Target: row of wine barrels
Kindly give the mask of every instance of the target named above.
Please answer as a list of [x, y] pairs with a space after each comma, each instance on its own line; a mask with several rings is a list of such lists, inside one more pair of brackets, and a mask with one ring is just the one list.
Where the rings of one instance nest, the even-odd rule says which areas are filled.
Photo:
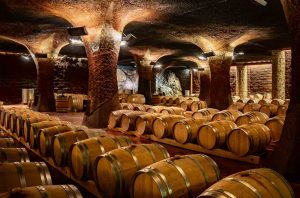
[[80, 130], [67, 132], [61, 133], [58, 134], [53, 137], [52, 146], [52, 158], [54, 162], [57, 166], [64, 166], [68, 165], [69, 157], [69, 151], [72, 144], [79, 141], [94, 137], [97, 137], [104, 134], [101, 133], [101, 131], [88, 129], [84, 130]]
[[16, 147], [16, 144], [12, 138], [0, 138], [0, 147], [5, 148], [11, 148]]
[[245, 103], [239, 102], [235, 102], [231, 104], [228, 108], [228, 110], [234, 110], [243, 111], [243, 109], [245, 105]]
[[258, 103], [259, 99], [255, 98], [241, 98], [239, 99], [235, 102], [246, 103], [244, 104], [253, 103]]
[[38, 135], [38, 147], [41, 155], [44, 156], [50, 156], [52, 152], [52, 148], [53, 138], [56, 134], [58, 134], [71, 131], [73, 130], [73, 126], [72, 128], [71, 126], [66, 124], [61, 124], [63, 125], [59, 125], [42, 129]]
[[27, 141], [28, 141], [31, 148], [37, 148], [38, 144], [38, 137], [41, 129], [42, 129], [59, 125], [64, 124], [70, 124], [69, 122], [63, 121], [42, 121], [37, 123], [31, 124], [30, 132], [29, 133], [29, 138], [27, 135]]
[[71, 112], [73, 104], [73, 100], [71, 96], [68, 96], [61, 95], [57, 96], [55, 100], [56, 112], [62, 113]]
[[173, 129], [173, 138], [178, 142], [183, 144], [188, 142], [191, 143], [196, 142], [199, 128], [205, 124], [207, 120], [191, 118], [187, 118], [185, 119], [180, 120], [174, 124]]
[[179, 115], [183, 115], [184, 111], [185, 110], [179, 107], [164, 107], [166, 108], [162, 109], [160, 113], [167, 115], [170, 114]]
[[45, 163], [41, 162], [14, 162], [12, 163], [4, 163], [0, 164], [0, 193], [2, 193], [7, 192], [16, 187], [22, 187], [42, 185], [51, 185], [52, 181], [51, 176], [47, 167]]
[[228, 134], [227, 141], [227, 146], [230, 151], [239, 156], [244, 156], [246, 155], [258, 153], [265, 150], [266, 146], [268, 146], [270, 142], [271, 138], [271, 136], [270, 129], [266, 126], [262, 124], [254, 123], [250, 123], [252, 124], [247, 124], [239, 126], [238, 128], [233, 130]]
[[172, 137], [173, 131], [173, 127], [177, 121], [185, 119], [185, 117], [180, 115], [165, 115], [163, 116], [157, 117], [153, 122], [153, 134], [158, 138], [165, 138]]
[[152, 129], [153, 121], [158, 117], [162, 116], [164, 114], [158, 113], [146, 113], [148, 114], [143, 114], [138, 116], [136, 119], [135, 125], [136, 127], [135, 129], [140, 135], [145, 133], [149, 134], [152, 133]]
[[133, 109], [135, 111], [141, 111], [146, 112], [149, 107], [150, 109], [151, 105], [135, 105]]
[[[19, 114], [23, 112], [31, 111], [31, 110], [23, 108], [13, 108], [5, 110], [4, 119], [4, 126], [6, 129], [10, 129], [11, 124], [11, 120], [13, 116], [11, 115], [15, 114]], [[13, 123], [13, 120], [12, 121]]]
[[148, 114], [150, 114], [145, 112], [139, 111], [130, 111], [132, 112], [127, 112], [122, 115], [120, 119], [121, 119], [120, 124], [120, 131], [124, 132], [127, 131], [131, 131], [135, 130], [136, 126], [136, 120], [138, 116]]
[[231, 198], [235, 197], [252, 198], [258, 198], [256, 197], [265, 198], [277, 197], [286, 198], [294, 198], [295, 196], [293, 191], [291, 187], [286, 179], [278, 173], [271, 169], [263, 168], [259, 169], [255, 169], [243, 171], [229, 176], [225, 178], [214, 184], [203, 192], [198, 198]]
[[271, 103], [272, 100], [268, 99], [262, 99], [257, 103], [261, 105], [266, 105]]
[[213, 121], [220, 120], [227, 120], [235, 122], [235, 121], [238, 117], [242, 115], [242, 112], [235, 110], [222, 110], [224, 111], [217, 112], [212, 118]]
[[[23, 136], [24, 126], [24, 124], [25, 120], [31, 117], [33, 117], [43, 115], [43, 114], [37, 112], [33, 112], [34, 111], [30, 112], [26, 112], [21, 114], [17, 116], [16, 115], [15, 127], [15, 131], [18, 136]], [[44, 116], [46, 115], [45, 113]]]
[[29, 114], [32, 115], [36, 113], [30, 110], [24, 109], [25, 110], [14, 111], [16, 112], [11, 112], [8, 119], [8, 124], [7, 129], [10, 129], [12, 133], [13, 132], [17, 132], [17, 119], [20, 115], [27, 114], [25, 115]]
[[162, 113], [160, 112], [166, 108], [165, 106], [153, 106], [149, 108], [148, 107], [147, 112], [152, 113]]
[[229, 133], [236, 128], [237, 128], [237, 126], [234, 122], [226, 120], [219, 120], [217, 121], [213, 121], [203, 125], [198, 131], [198, 136], [197, 140], [199, 145], [207, 149], [211, 149], [220, 148], [225, 144]]
[[95, 182], [97, 187], [102, 194], [106, 197], [129, 197], [129, 190], [131, 181], [135, 173], [139, 170], [151, 164], [169, 157], [169, 154], [165, 148], [158, 144], [139, 144], [113, 150], [105, 154], [98, 156], [95, 161], [94, 171], [95, 173]]
[[30, 162], [30, 160], [28, 156], [27, 150], [24, 148], [0, 148], [0, 163], [11, 162]]
[[128, 138], [124, 136], [109, 137], [105, 136], [100, 136], [98, 137], [90, 138], [85, 140], [79, 141], [73, 144], [70, 148], [70, 162], [71, 170], [74, 176], [79, 179], [84, 180], [92, 179], [92, 166], [97, 156], [118, 148], [131, 145], [132, 141]]
[[235, 122], [238, 126], [245, 124], [254, 123], [258, 123], [265, 124], [265, 123], [269, 118], [266, 114], [261, 112], [255, 111], [251, 112], [249, 112], [242, 115], [237, 118]]
[[136, 198], [142, 197], [147, 198], [184, 197], [195, 197], [220, 179], [220, 172], [216, 163], [208, 156], [200, 154], [193, 155], [177, 156], [164, 160], [160, 161], [138, 171], [134, 176], [132, 184], [130, 189], [131, 193], [131, 197]]
[[119, 101], [122, 103], [128, 103], [141, 104], [145, 104], [146, 102], [145, 96], [141, 94], [119, 94]]
[[110, 114], [108, 122], [108, 128], [111, 129], [115, 128], [120, 126], [121, 117], [124, 113], [131, 112], [131, 110], [115, 110], [117, 111], [112, 111]]
[[206, 109], [202, 109], [196, 112], [188, 111], [184, 112], [184, 116], [188, 118], [201, 119], [208, 121], [211, 121], [214, 115], [218, 112], [219, 112], [219, 110], [211, 108], [204, 108]]
[[11, 190], [12, 191], [8, 193], [7, 197], [12, 198], [34, 198], [83, 198], [82, 194], [80, 192], [75, 185], [45, 185], [43, 186], [35, 186], [20, 188], [15, 188]]

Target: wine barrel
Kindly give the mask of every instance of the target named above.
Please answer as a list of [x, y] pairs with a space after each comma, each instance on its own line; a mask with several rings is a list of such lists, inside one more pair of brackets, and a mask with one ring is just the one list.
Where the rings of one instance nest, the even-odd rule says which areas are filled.
[[194, 112], [198, 112], [197, 111], [202, 109], [207, 108], [207, 104], [206, 101], [193, 101], [190, 105], [190, 110]]
[[227, 139], [227, 137], [230, 132], [231, 131], [237, 127], [235, 123], [231, 121], [225, 120], [221, 120], [217, 121], [213, 121], [206, 124], [205, 124], [199, 128], [197, 138], [198, 144], [204, 148], [209, 149], [213, 149], [222, 147], [225, 143]]
[[249, 103], [245, 104], [245, 105], [243, 109], [244, 114], [245, 113], [253, 111], [259, 111], [259, 110], [261, 107], [261, 105], [256, 103]]
[[71, 96], [57, 96], [57, 97], [55, 101], [56, 108], [56, 112], [62, 113], [71, 112], [73, 104], [72, 105], [72, 101], [73, 101]]
[[149, 107], [150, 109], [151, 105], [137, 105], [132, 109], [135, 111], [141, 111], [146, 112]]
[[60, 125], [63, 124], [69, 124], [68, 122], [64, 121], [44, 121], [40, 122], [32, 124], [30, 130], [28, 140], [29, 140], [29, 144], [31, 148], [37, 148], [38, 146], [38, 137], [41, 129], [47, 128]]
[[71, 94], [72, 100], [72, 109], [74, 109], [74, 111], [83, 111], [83, 101], [88, 99], [88, 96], [87, 95], [79, 94]]
[[174, 125], [177, 121], [185, 119], [185, 117], [180, 115], [165, 115], [160, 117], [159, 117], [154, 120], [152, 128], [153, 128], [153, 133], [156, 137], [161, 139], [162, 138], [172, 137], [173, 131], [173, 127]]
[[73, 185], [46, 185], [44, 186], [36, 186], [21, 188], [15, 188], [10, 192], [9, 197], [16, 197], [21, 198], [19, 197], [26, 198], [33, 198], [31, 197], [38, 198], [83, 198], [83, 197], [77, 187]]
[[190, 110], [190, 106], [193, 101], [189, 100], [185, 100], [187, 101], [182, 101], [178, 103], [180, 104], [176, 104], [177, 106], [185, 111]]
[[245, 105], [245, 103], [237, 102], [233, 103], [228, 107], [228, 110], [235, 110], [242, 111]]
[[135, 126], [136, 126], [135, 130], [141, 135], [145, 133], [149, 133], [148, 134], [152, 133], [152, 127], [154, 119], [160, 116], [162, 116], [162, 114], [158, 113], [146, 113], [148, 114], [143, 114], [138, 116], [136, 119]]
[[121, 106], [123, 110], [133, 110], [135, 106], [135, 104], [129, 103], [121, 103]]
[[47, 167], [45, 163], [41, 162], [24, 162], [22, 163], [18, 162], [14, 162], [12, 163], [4, 163], [0, 164], [0, 193], [2, 193], [7, 192], [16, 187], [22, 187], [41, 185], [48, 185], [52, 184], [52, 181], [51, 176]]
[[169, 157], [167, 150], [159, 144], [138, 144], [113, 150], [103, 155], [97, 157], [94, 164], [95, 180], [96, 185], [100, 192], [106, 197], [129, 197], [129, 191], [130, 183], [135, 173], [139, 170], [151, 164]]
[[176, 98], [174, 97], [169, 97], [166, 103], [165, 104], [173, 105], [174, 101]]
[[217, 113], [213, 115], [212, 119], [213, 121], [222, 120], [228, 120], [234, 122], [235, 122], [235, 121], [238, 117], [242, 115], [242, 112], [235, 110], [222, 110], [224, 111], [217, 112]]
[[161, 98], [160, 103], [165, 104], [166, 104], [170, 97], [171, 96], [163, 96], [165, 97]]
[[0, 129], [0, 138], [9, 138], [10, 136], [7, 132], [3, 131]]
[[23, 134], [23, 139], [27, 142], [29, 138], [30, 128], [31, 128], [31, 124], [44, 121], [52, 120], [50, 116], [46, 114], [37, 114], [35, 117], [31, 117], [27, 119], [24, 121]]
[[34, 117], [38, 115], [40, 113], [34, 112], [26, 112], [22, 114], [18, 116], [17, 115], [16, 124], [16, 133], [18, 137], [23, 137], [24, 131], [24, 124], [25, 120], [31, 117]]
[[275, 113], [279, 116], [285, 116], [286, 114], [286, 112], [288, 108], [288, 106], [282, 105], [280, 106], [278, 106], [277, 113]]
[[11, 148], [16, 147], [16, 145], [13, 139], [11, 138], [0, 138], [0, 149], [1, 147], [4, 148]]
[[266, 126], [262, 124], [254, 123], [252, 124], [248, 124], [240, 126], [236, 129], [232, 130], [229, 134], [227, 140], [227, 146], [229, 150], [239, 156], [245, 156], [245, 155], [258, 153], [264, 151], [267, 145], [268, 146], [269, 145], [271, 137], [270, 129]]
[[173, 129], [173, 138], [178, 142], [182, 144], [190, 142], [191, 143], [196, 141], [199, 128], [205, 123], [206, 123], [206, 120], [191, 118], [186, 118], [175, 123]]
[[131, 191], [131, 197], [136, 198], [141, 198], [139, 197], [148, 198], [183, 197], [195, 197], [220, 179], [220, 172], [216, 163], [208, 156], [200, 154], [195, 154], [193, 155], [177, 156], [164, 160], [158, 162], [138, 171], [134, 176], [130, 191]]
[[160, 113], [160, 112], [167, 107], [164, 106], [153, 106], [149, 108], [148, 107], [147, 112], [152, 113]]
[[271, 104], [273, 104], [277, 106], [283, 105], [285, 102], [284, 100], [280, 99], [273, 99], [271, 102]]
[[88, 129], [89, 130], [80, 130], [62, 133], [55, 135], [52, 142], [53, 142], [52, 148], [52, 158], [54, 162], [57, 166], [64, 166], [68, 165], [69, 155], [69, 150], [72, 144], [79, 141], [94, 137], [97, 137], [103, 135], [101, 132]]
[[263, 106], [264, 105], [270, 104], [271, 102], [271, 100], [267, 99], [262, 99], [257, 103]]
[[235, 123], [239, 126], [244, 124], [255, 123], [265, 124], [265, 123], [269, 118], [266, 114], [261, 112], [253, 111], [254, 112], [249, 112], [245, 114], [240, 116], [237, 118]]
[[268, 117], [272, 117], [276, 115], [277, 115], [278, 106], [277, 106], [273, 104], [265, 104], [264, 106], [263, 104], [259, 110], [260, 112], [265, 113]]
[[52, 149], [53, 137], [57, 134], [72, 131], [74, 128], [69, 125], [63, 124], [64, 125], [59, 125], [47, 128], [42, 129], [38, 135], [38, 147], [41, 155], [44, 156], [50, 156], [52, 151]]
[[131, 94], [133, 95], [129, 95], [126, 99], [128, 103], [143, 104], [145, 104], [146, 100], [144, 95], [140, 94]]
[[136, 122], [136, 118], [141, 115], [145, 114], [149, 114], [148, 113], [140, 111], [134, 111], [125, 113], [121, 116], [120, 127], [120, 131], [122, 132], [131, 131], [135, 130], [136, 126], [135, 127]]
[[11, 131], [11, 132], [19, 134], [17, 132], [17, 120], [18, 120], [17, 118], [23, 114], [29, 114], [33, 115], [34, 113], [30, 111], [32, 110], [23, 109], [25, 110], [20, 110], [13, 113], [10, 113], [9, 123], [9, 127], [8, 127]]
[[260, 99], [255, 98], [251, 98], [246, 102], [249, 103], [254, 103], [258, 104], [258, 103]]
[[[248, 103], [248, 102], [250, 99], [248, 98], [241, 98], [236, 101], [237, 102], [244, 103], [244, 104]], [[250, 103], [253, 102], [252, 99], [250, 102]]]
[[163, 111], [162, 109], [160, 113], [164, 114], [165, 115], [170, 115], [168, 114], [177, 115], [183, 115], [184, 111], [185, 110], [179, 107], [167, 107], [163, 109]]
[[294, 198], [295, 196], [293, 191], [291, 187], [286, 179], [278, 173], [271, 169], [263, 168], [255, 169], [243, 171], [229, 176], [221, 180], [210, 187], [201, 194], [198, 198], [231, 198], [235, 197], [237, 198], [241, 197], [246, 198], [258, 198], [256, 197], [265, 198], [273, 198], [277, 197], [284, 198]]
[[108, 128], [111, 129], [115, 128], [120, 126], [121, 117], [124, 113], [131, 112], [131, 110], [119, 110], [115, 111], [112, 111], [109, 117], [108, 124]]
[[205, 108], [207, 109], [203, 109], [193, 113], [192, 117], [196, 119], [203, 119], [207, 121], [211, 121], [214, 115], [218, 112], [219, 112], [219, 110], [211, 108]]
[[276, 116], [276, 117], [271, 118], [264, 124], [270, 129], [271, 135], [271, 139], [273, 142], [277, 142], [279, 141], [281, 136], [284, 123], [284, 119], [285, 118], [281, 117]]
[[74, 143], [70, 148], [70, 159], [71, 165], [70, 163], [71, 170], [73, 174], [77, 179], [84, 180], [88, 180], [93, 178], [92, 171], [93, 164], [97, 156], [118, 148], [131, 145], [132, 141], [128, 138], [124, 136], [109, 137], [101, 136], [97, 137], [91, 138]]
[[[11, 120], [15, 117], [12, 115], [20, 112], [27, 111], [27, 110], [23, 108], [18, 108], [14, 107], [6, 110], [4, 111], [6, 111], [4, 119], [4, 127], [7, 129], [11, 129], [10, 126], [11, 128], [11, 123], [13, 123], [14, 125], [14, 120]], [[13, 130], [12, 132], [14, 132]]]
[[30, 162], [30, 160], [28, 156], [27, 150], [24, 148], [0, 148], [0, 163], [11, 162]]

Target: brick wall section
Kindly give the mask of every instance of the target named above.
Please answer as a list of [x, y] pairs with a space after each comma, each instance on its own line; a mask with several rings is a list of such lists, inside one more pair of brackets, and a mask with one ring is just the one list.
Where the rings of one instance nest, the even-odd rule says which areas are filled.
[[290, 95], [291, 85], [292, 87], [291, 82], [292, 79], [291, 74], [292, 70], [291, 69], [291, 50], [286, 50], [286, 89], [285, 87], [286, 94], [286, 98], [290, 98]]
[[249, 94], [262, 93], [260, 94], [267, 93], [272, 93], [272, 66], [271, 64], [268, 64], [264, 65], [254, 65], [248, 66], [248, 71], [249, 79], [248, 84], [249, 82]]

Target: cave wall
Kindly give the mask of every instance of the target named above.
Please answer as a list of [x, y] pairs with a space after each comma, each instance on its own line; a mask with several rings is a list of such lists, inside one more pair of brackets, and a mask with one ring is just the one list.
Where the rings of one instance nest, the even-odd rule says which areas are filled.
[[117, 71], [118, 89], [120, 93], [125, 93], [123, 92], [130, 93], [131, 91], [132, 90], [135, 94], [138, 90], [138, 77], [139, 79], [138, 73], [136, 69], [123, 66], [119, 65]]

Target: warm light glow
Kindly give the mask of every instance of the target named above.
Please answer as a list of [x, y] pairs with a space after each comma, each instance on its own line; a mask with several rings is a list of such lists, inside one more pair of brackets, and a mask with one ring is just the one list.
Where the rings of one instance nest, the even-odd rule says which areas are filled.
[[121, 41], [120, 45], [122, 46], [126, 46], [127, 45], [127, 41]]
[[241, 51], [241, 52], [236, 53], [239, 55], [244, 55], [244, 52]]
[[207, 60], [207, 57], [204, 55], [202, 54], [198, 56], [199, 59], [205, 61]]
[[193, 67], [193, 71], [196, 72], [199, 70], [195, 68], [194, 69]]
[[22, 55], [21, 57], [26, 60], [29, 60], [30, 58], [30, 56], [28, 55]]
[[77, 39], [75, 39], [71, 38], [70, 41], [71, 44], [76, 45], [83, 45], [83, 42], [81, 40]]
[[162, 66], [162, 64], [160, 63], [156, 63], [155, 66], [157, 68], [161, 68]]

